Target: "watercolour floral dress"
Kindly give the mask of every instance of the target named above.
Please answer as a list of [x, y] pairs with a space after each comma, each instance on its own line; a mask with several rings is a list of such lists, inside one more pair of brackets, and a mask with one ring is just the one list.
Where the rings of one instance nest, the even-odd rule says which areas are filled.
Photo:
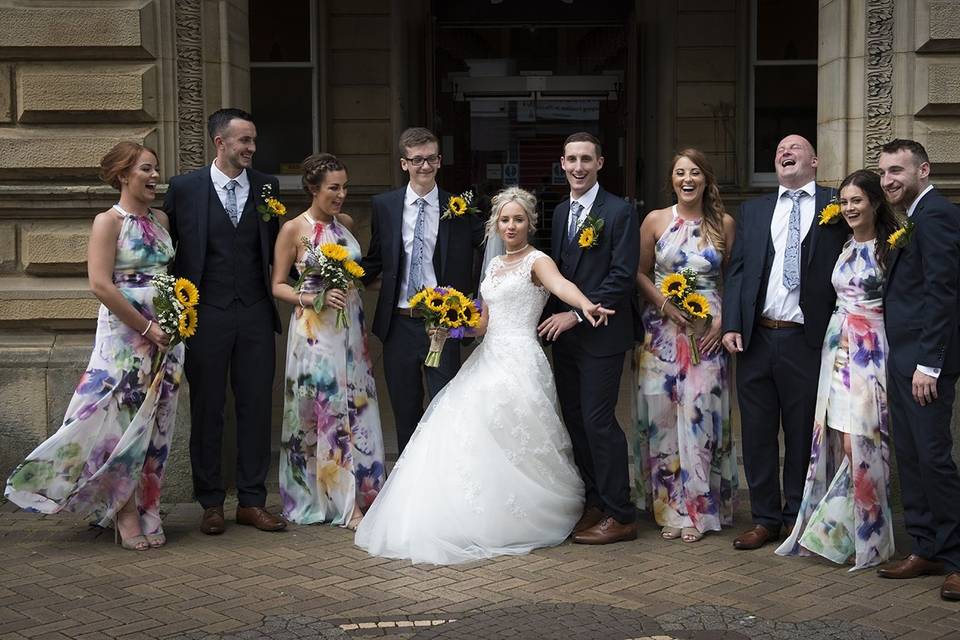
[[[888, 352], [883, 320], [882, 291], [882, 269], [876, 264], [875, 241], [859, 242], [850, 239], [841, 252], [831, 277], [837, 296], [837, 304], [826, 333], [822, 354], [811, 454], [801, 507], [793, 533], [775, 552], [780, 555], [808, 555], [813, 552], [837, 563], [853, 561], [855, 570], [885, 562], [895, 551], [888, 493], [889, 481], [889, 443], [886, 392], [886, 371]], [[842, 433], [851, 435], [852, 461], [843, 454]]]
[[[732, 525], [734, 492], [739, 482], [731, 435], [727, 356], [722, 351], [703, 355], [699, 364], [693, 364], [688, 335], [653, 306], [648, 304], [642, 315], [645, 332], [644, 344], [637, 348], [635, 366], [638, 377], [636, 400], [635, 485], [639, 507], [652, 509], [658, 525], [678, 528], [691, 527], [701, 532], [720, 530], [721, 525]], [[706, 297], [714, 314], [719, 313], [721, 298], [718, 288], [722, 256], [705, 238], [700, 220], [685, 220], [679, 216], [674, 205], [672, 220], [655, 245], [655, 282], [658, 288], [666, 276], [690, 268], [698, 274], [697, 291]]]
[[[136, 498], [144, 534], [162, 533], [159, 505], [164, 469], [173, 433], [184, 354], [183, 343], [163, 351], [100, 305], [93, 354], [68, 406], [61, 428], [38, 447], [10, 474], [5, 491], [6, 498], [25, 509], [48, 514], [64, 511], [91, 516], [105, 527], [132, 496]], [[164, 273], [175, 254], [170, 236], [151, 214], [140, 216], [116, 213], [123, 218], [117, 242], [113, 279], [121, 294], [145, 317], [154, 320], [152, 276]]]
[[[356, 288], [350, 288], [347, 294], [348, 327], [336, 329], [336, 309], [326, 308], [318, 314], [311, 309], [296, 309], [291, 318], [288, 336], [279, 478], [284, 518], [303, 524], [326, 522], [343, 526], [349, 522], [356, 503], [362, 511], [367, 511], [385, 480], [384, 451], [374, 377], [366, 339], [361, 297]], [[307, 216], [314, 229], [310, 242], [315, 246], [333, 242], [347, 247], [351, 259], [360, 260], [360, 246], [352, 234], [338, 222], [319, 223]], [[308, 277], [301, 285], [300, 292], [317, 293], [323, 285], [316, 277]]]

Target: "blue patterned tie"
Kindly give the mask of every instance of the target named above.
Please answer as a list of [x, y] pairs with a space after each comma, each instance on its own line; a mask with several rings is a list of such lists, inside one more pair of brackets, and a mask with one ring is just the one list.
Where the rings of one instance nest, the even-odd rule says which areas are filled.
[[418, 208], [414, 231], [411, 253], [411, 258], [410, 269], [406, 294], [408, 299], [420, 290], [423, 285], [423, 261], [425, 210], [426, 202], [423, 198], [419, 198], [416, 202]]
[[800, 198], [807, 194], [802, 190], [784, 192], [792, 201], [789, 221], [788, 232], [784, 256], [783, 275], [783, 284], [786, 289], [792, 291], [800, 285]]
[[239, 214], [235, 189], [239, 183], [235, 180], [231, 180], [225, 185], [226, 195], [226, 200], [225, 209], [234, 227], [238, 226], [239, 218]]
[[583, 209], [583, 205], [576, 201], [572, 201], [571, 204], [569, 216], [568, 232], [567, 236], [568, 242], [572, 241], [576, 235], [579, 224], [579, 219], [580, 213]]

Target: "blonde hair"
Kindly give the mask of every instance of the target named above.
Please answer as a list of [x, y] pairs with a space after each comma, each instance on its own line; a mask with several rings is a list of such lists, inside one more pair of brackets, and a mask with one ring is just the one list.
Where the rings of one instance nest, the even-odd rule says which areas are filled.
[[527, 217], [529, 228], [528, 233], [532, 234], [536, 232], [537, 214], [536, 209], [537, 201], [535, 196], [531, 193], [518, 187], [510, 187], [502, 190], [493, 197], [491, 203], [491, 214], [486, 224], [485, 230], [488, 237], [497, 233], [497, 221], [504, 206], [512, 202], [517, 203], [523, 210]]

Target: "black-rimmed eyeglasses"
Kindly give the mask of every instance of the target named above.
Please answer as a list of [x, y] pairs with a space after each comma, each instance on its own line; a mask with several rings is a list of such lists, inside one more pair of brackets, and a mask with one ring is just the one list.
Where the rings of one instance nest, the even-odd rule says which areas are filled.
[[425, 162], [432, 166], [436, 166], [440, 164], [441, 158], [438, 154], [425, 157], [419, 156], [415, 156], [411, 158], [405, 157], [402, 158], [416, 167], [421, 167]]

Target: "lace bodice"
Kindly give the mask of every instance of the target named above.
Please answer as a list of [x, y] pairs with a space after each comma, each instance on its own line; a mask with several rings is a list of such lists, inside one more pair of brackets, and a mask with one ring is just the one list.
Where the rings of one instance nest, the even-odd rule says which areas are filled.
[[549, 294], [544, 288], [533, 283], [531, 276], [533, 264], [538, 258], [546, 256], [542, 251], [533, 250], [517, 262], [507, 262], [502, 255], [492, 259], [488, 266], [480, 291], [484, 304], [488, 306], [489, 317], [486, 335], [487, 339], [502, 336], [521, 336], [536, 339], [536, 327]]

